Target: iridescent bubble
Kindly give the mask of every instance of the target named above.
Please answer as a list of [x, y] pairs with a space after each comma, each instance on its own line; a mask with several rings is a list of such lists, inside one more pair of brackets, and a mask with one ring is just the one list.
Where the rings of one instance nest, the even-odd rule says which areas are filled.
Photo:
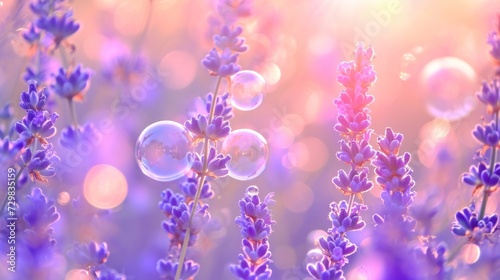
[[258, 107], [262, 102], [265, 94], [266, 84], [264, 78], [258, 73], [254, 71], [244, 70], [240, 71], [231, 77], [230, 94], [231, 92], [231, 102], [234, 107], [240, 110], [245, 111], [249, 111], [254, 109]]
[[477, 89], [477, 76], [475, 71], [469, 64], [462, 60], [454, 57], [442, 57], [434, 60], [428, 63], [423, 69], [420, 77], [420, 81], [427, 100], [427, 109], [431, 115], [452, 121], [460, 119], [467, 115], [473, 110], [475, 103], [474, 94]]
[[136, 143], [136, 159], [139, 166], [143, 173], [154, 180], [165, 182], [175, 180], [181, 177], [190, 169], [191, 165], [186, 155], [192, 150], [192, 137], [184, 126], [178, 123], [171, 121], [160, 121], [150, 125], [143, 130]]
[[261, 174], [265, 169], [269, 154], [267, 142], [263, 136], [251, 129], [240, 129], [232, 132], [223, 140], [221, 148], [221, 152], [231, 156], [231, 160], [228, 162], [227, 167], [229, 171], [229, 176], [235, 179], [243, 181], [249, 180], [255, 178]]
[[259, 194], [259, 190], [257, 186], [253, 185], [251, 186], [249, 186], [246, 190], [246, 195], [249, 196], [255, 196]]

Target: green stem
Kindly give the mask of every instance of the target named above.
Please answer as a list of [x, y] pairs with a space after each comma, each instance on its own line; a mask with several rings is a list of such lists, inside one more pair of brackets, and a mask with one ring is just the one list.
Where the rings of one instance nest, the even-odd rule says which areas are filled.
[[353, 194], [351, 194], [349, 200], [347, 212], [347, 216], [351, 215], [350, 214], [351, 209], [354, 201], [355, 195]]
[[72, 98], [69, 98], [68, 100], [69, 104], [69, 108], [71, 117], [72, 119], [72, 123], [76, 129], [78, 128], [78, 124], [76, 112], [74, 108], [74, 104]]
[[[485, 185], [484, 187], [483, 194], [483, 198], [480, 210], [478, 220], [482, 220], [485, 214], [488, 199], [489, 195], [489, 187]], [[495, 146], [491, 148], [491, 158], [490, 162], [489, 171], [490, 176], [492, 176], [494, 171], [494, 166], [496, 162], [496, 146]], [[498, 112], [495, 112], [495, 126], [496, 130], [498, 130], [499, 116]]]
[[[208, 170], [208, 161], [209, 139], [207, 138], [204, 139], [203, 152], [204, 157], [203, 167], [203, 171], [199, 178], [197, 189], [193, 203], [187, 228], [186, 232], [181, 249], [178, 266], [175, 277], [175, 280], [180, 280], [182, 270], [186, 255], [188, 245], [190, 237], [192, 221], [195, 214], [201, 192]], [[209, 125], [213, 118], [215, 110], [216, 100], [217, 95], [220, 85], [222, 79], [219, 75], [214, 92], [210, 110], [209, 119]]]

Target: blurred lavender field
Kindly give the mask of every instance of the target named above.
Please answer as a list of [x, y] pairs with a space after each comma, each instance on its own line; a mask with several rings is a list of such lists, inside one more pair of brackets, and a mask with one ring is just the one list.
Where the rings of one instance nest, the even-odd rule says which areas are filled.
[[[467, 172], [479, 145], [470, 134], [486, 110], [475, 97], [483, 80], [490, 80], [497, 70], [486, 43], [487, 34], [497, 29], [500, 2], [492, 0], [418, 1], [390, 0], [253, 0], [252, 15], [239, 19], [249, 49], [238, 58], [241, 69], [259, 72], [266, 80], [266, 94], [260, 106], [251, 112], [233, 109], [232, 130], [251, 129], [260, 133], [268, 143], [269, 157], [265, 170], [257, 178], [246, 181], [225, 177], [211, 182], [215, 196], [208, 201], [212, 218], [200, 234], [197, 245], [189, 250], [189, 256], [201, 265], [196, 279], [235, 279], [227, 267], [236, 262], [241, 249], [240, 229], [233, 221], [240, 214], [238, 203], [248, 186], [257, 185], [262, 196], [273, 191], [276, 203], [272, 208], [273, 232], [270, 238], [272, 279], [312, 279], [305, 266], [318, 258], [317, 241], [331, 226], [328, 216], [330, 202], [348, 199], [332, 185], [332, 179], [344, 165], [336, 156], [341, 136], [333, 129], [338, 113], [333, 101], [343, 88], [336, 80], [339, 62], [352, 59], [356, 44], [360, 40], [375, 48], [374, 66], [378, 80], [369, 90], [376, 100], [370, 105], [373, 134], [371, 145], [389, 126], [406, 137], [401, 150], [412, 155], [411, 166], [417, 194], [411, 211], [419, 229], [428, 228], [437, 241], [444, 241], [457, 254], [449, 266], [460, 267], [460, 279], [495, 279], [491, 267], [482, 264], [479, 249], [465, 245], [464, 240], [452, 234], [451, 225], [455, 220], [455, 213], [470, 204], [473, 189], [461, 181], [462, 173]], [[17, 191], [18, 200], [30, 194], [32, 186], [38, 186], [48, 199], [53, 199], [61, 218], [53, 224], [57, 265], [52, 275], [42, 279], [85, 279], [73, 275], [75, 266], [65, 258], [74, 242], [106, 242], [111, 253], [106, 264], [130, 279], [160, 279], [155, 267], [158, 259], [166, 257], [170, 241], [161, 226], [164, 215], [157, 205], [165, 188], [176, 189], [183, 179], [167, 182], [153, 180], [142, 172], [136, 161], [136, 140], [146, 127], [158, 121], [169, 120], [182, 124], [206, 107], [202, 98], [215, 87], [216, 82], [200, 62], [212, 48], [212, 31], [207, 20], [214, 12], [214, 0], [92, 0], [88, 1], [66, 1], [81, 29], [61, 45], [69, 62], [91, 69], [90, 82], [81, 101], [73, 102], [79, 124], [92, 123], [96, 130], [93, 139], [71, 151], [58, 143], [60, 132], [73, 123], [67, 100], [50, 92], [50, 108], [59, 114], [56, 136], [49, 138], [62, 162], [55, 165], [56, 174], [45, 182], [29, 183]], [[22, 119], [25, 113], [18, 105], [20, 93], [29, 89], [23, 78], [27, 65], [32, 65], [35, 50], [22, 38], [34, 17], [27, 1], [0, 1], [0, 107], [11, 103], [14, 121]], [[362, 196], [369, 209], [362, 214], [369, 230], [350, 233], [349, 238], [359, 247], [344, 269], [346, 279], [383, 279], [379, 261], [369, 248], [374, 243], [372, 215], [380, 210], [380, 189], [376, 183], [371, 191]], [[59, 51], [54, 49], [53, 55], [46, 58], [47, 85], [53, 84], [61, 62]], [[0, 279], [24, 279], [8, 271], [6, 252], [1, 251]], [[486, 213], [499, 213], [498, 193], [493, 193], [488, 200]], [[436, 208], [438, 213], [430, 220], [425, 214]], [[8, 131], [9, 123], [0, 119], [3, 131]], [[75, 209], [73, 200], [78, 198], [80, 205]], [[2, 183], [8, 174], [2, 169]], [[0, 194], [3, 199], [5, 190], [2, 186]], [[369, 179], [376, 182], [372, 171]]]

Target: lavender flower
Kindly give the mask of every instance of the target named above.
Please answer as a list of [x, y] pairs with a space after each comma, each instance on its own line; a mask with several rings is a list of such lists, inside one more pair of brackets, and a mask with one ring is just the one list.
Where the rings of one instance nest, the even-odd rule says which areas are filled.
[[61, 3], [65, 1], [63, 0], [37, 0], [31, 3], [30, 4], [30, 8], [32, 12], [41, 17], [46, 17], [51, 13], [49, 12], [53, 11], [59, 10], [59, 3]]
[[21, 243], [17, 245], [19, 255], [19, 259], [23, 260], [18, 263], [18, 271], [23, 279], [34, 279], [47, 278], [50, 271], [46, 269], [53, 265], [52, 259], [56, 242], [52, 237], [54, 229], [50, 226], [57, 221], [60, 216], [56, 209], [53, 201], [47, 199], [40, 188], [33, 188], [30, 195], [26, 196], [25, 200], [21, 202], [20, 209], [23, 219], [26, 224], [22, 230], [18, 239]]
[[262, 279], [260, 280], [270, 279], [272, 272], [269, 268], [271, 253], [269, 250], [269, 237], [272, 231], [272, 225], [276, 223], [271, 217], [270, 206], [274, 205], [275, 201], [272, 198], [274, 194], [270, 192], [261, 202], [258, 195], [258, 189], [255, 185], [247, 188], [244, 198], [239, 202], [241, 214], [235, 221], [240, 227], [243, 238], [242, 242], [243, 250], [243, 254], [238, 255], [240, 261], [238, 265], [231, 265], [228, 269], [239, 279]]
[[105, 265], [109, 257], [110, 253], [106, 242], [100, 243], [91, 242], [87, 243], [75, 243], [67, 253], [68, 256], [78, 267], [86, 269], [93, 278], [97, 280], [125, 280], [126, 278], [123, 274], [119, 273], [115, 270]]
[[[174, 262], [171, 257], [166, 259], [161, 259], [157, 262], [156, 269], [160, 275], [161, 279], [168, 280], [174, 280], [179, 265], [178, 262]], [[191, 261], [186, 261], [183, 265], [181, 271], [180, 279], [190, 279], [197, 274], [199, 269], [199, 265]]]
[[61, 131], [60, 136], [59, 143], [64, 147], [68, 149], [76, 149], [79, 143], [83, 141], [87, 141], [92, 143], [101, 137], [98, 133], [100, 133], [96, 129], [93, 124], [85, 124], [84, 126], [80, 126], [76, 127], [70, 125], [65, 128]]
[[2, 170], [7, 170], [7, 167], [15, 163], [20, 153], [24, 146], [23, 142], [21, 141], [11, 142], [8, 137], [4, 137], [6, 138], [0, 139], [0, 167], [2, 167]]
[[48, 142], [46, 139], [53, 137], [56, 133], [55, 121], [58, 117], [58, 113], [50, 113], [47, 111], [38, 111], [29, 110], [22, 120], [17, 122], [15, 125], [15, 130], [19, 135], [20, 139], [26, 143], [26, 146], [29, 146], [33, 141], [37, 140], [43, 144], [47, 144]]
[[222, 116], [216, 116], [212, 121], [210, 126], [206, 117], [200, 114], [195, 118], [194, 116], [192, 119], [185, 122], [185, 127], [193, 134], [198, 138], [208, 138], [214, 141], [216, 141], [229, 135], [230, 131], [229, 122], [224, 120]]
[[80, 64], [70, 70], [65, 70], [64, 68], [60, 68], [55, 78], [55, 84], [51, 85], [51, 88], [55, 93], [64, 98], [71, 99], [75, 98], [80, 100], [83, 99], [83, 91], [88, 87], [90, 75], [90, 69], [84, 69]]
[[56, 161], [60, 161], [60, 159], [53, 153], [51, 144], [49, 144], [46, 149], [39, 150], [34, 153], [32, 152], [31, 148], [26, 149], [25, 153], [21, 155], [22, 162], [21, 166], [26, 167], [27, 171], [31, 179], [34, 183], [35, 180], [43, 182], [48, 182], [47, 177], [51, 177], [55, 175], [55, 169], [52, 164]]
[[20, 96], [21, 102], [20, 100], [19, 106], [23, 109], [27, 111], [31, 110], [34, 111], [43, 111], [45, 106], [47, 102], [47, 98], [48, 94], [46, 92], [45, 88], [43, 88], [38, 91], [36, 82], [28, 82], [28, 92], [22, 92]]
[[340, 73], [336, 80], [346, 88], [334, 102], [338, 110], [337, 123], [334, 129], [341, 134], [340, 151], [336, 153], [339, 160], [350, 166], [350, 171], [339, 170], [336, 177], [331, 180], [340, 192], [350, 196], [349, 202], [331, 203], [330, 219], [333, 225], [329, 230], [330, 235], [319, 240], [323, 256], [321, 260], [307, 265], [309, 275], [316, 279], [344, 279], [342, 268], [348, 263], [348, 257], [356, 251], [356, 245], [350, 242], [346, 236], [347, 232], [364, 228], [365, 224], [359, 214], [363, 210], [367, 210], [366, 206], [354, 202], [355, 195], [362, 201], [362, 193], [369, 191], [374, 185], [368, 178], [368, 168], [364, 166], [369, 163], [376, 154], [369, 144], [371, 133], [370, 127], [371, 123], [368, 106], [374, 100], [373, 96], [368, 94], [369, 88], [376, 79], [376, 75], [371, 64], [374, 54], [372, 47], [364, 49], [362, 44], [359, 44], [355, 52], [355, 60], [347, 62], [341, 62], [338, 67]]
[[452, 232], [459, 236], [463, 236], [467, 237], [470, 242], [478, 244], [482, 243], [484, 239], [490, 237], [498, 230], [500, 230], [498, 218], [498, 214], [493, 214], [490, 216], [484, 216], [483, 218], [479, 219], [477, 214], [475, 210], [475, 205], [471, 204], [470, 206], [465, 208], [461, 211], [457, 212], [455, 217], [456, 219], [452, 226]]
[[74, 34], [79, 28], [81, 26], [72, 19], [72, 12], [67, 12], [62, 15], [53, 15], [43, 16], [39, 18], [36, 22], [36, 26], [40, 29], [44, 30], [52, 34], [56, 47], [65, 39], [70, 36]]
[[[223, 117], [223, 119], [227, 121], [233, 117], [232, 108], [232, 107], [229, 102], [229, 97], [230, 97], [229, 93], [225, 93], [225, 94], [216, 97], [216, 99], [214, 111], [214, 115]], [[213, 99], [213, 93], [208, 93], [206, 99], [206, 112], [209, 113], [212, 105]]]
[[[199, 175], [204, 174], [207, 176], [215, 178], [220, 177], [226, 176], [228, 174], [228, 170], [226, 166], [227, 162], [232, 158], [228, 155], [225, 156], [221, 154], [216, 155], [216, 151], [215, 148], [210, 148], [209, 153], [200, 157], [197, 153], [193, 153], [189, 154], [189, 158], [192, 163], [192, 170]], [[207, 168], [205, 171], [203, 162], [207, 161]]]

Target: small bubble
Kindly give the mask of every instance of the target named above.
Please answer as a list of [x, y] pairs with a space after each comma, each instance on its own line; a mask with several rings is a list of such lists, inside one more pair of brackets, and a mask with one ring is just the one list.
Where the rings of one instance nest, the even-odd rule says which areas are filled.
[[411, 74], [409, 73], [411, 72], [416, 60], [416, 58], [413, 54], [409, 53], [405, 53], [402, 57], [401, 67], [401, 71], [399, 76], [401, 80], [406, 81], [410, 78]]
[[246, 190], [246, 195], [251, 197], [253, 196], [257, 196], [259, 194], [259, 190], [257, 186], [253, 185], [251, 186], [249, 186]]
[[464, 262], [468, 264], [473, 264], [478, 261], [478, 260], [480, 256], [480, 249], [478, 245], [471, 243], [464, 245], [461, 249], [461, 256]]
[[308, 264], [313, 264], [322, 260], [323, 256], [323, 254], [321, 250], [317, 248], [316, 248], [307, 252], [305, 259], [305, 262]]
[[443, 118], [452, 121], [460, 119], [469, 114], [475, 108], [475, 101], [474, 94], [477, 90], [477, 75], [475, 71], [467, 62], [455, 57], [441, 57], [433, 60], [426, 64], [421, 73], [420, 77], [421, 87], [427, 101], [427, 108], [430, 114], [436, 117]]
[[265, 94], [265, 90], [266, 86], [265, 80], [258, 72], [247, 70], [243, 70], [245, 71], [240, 71], [231, 77], [230, 91], [231, 95], [231, 102], [234, 107], [240, 110], [245, 111], [249, 111], [254, 109], [258, 107], [262, 102]]

